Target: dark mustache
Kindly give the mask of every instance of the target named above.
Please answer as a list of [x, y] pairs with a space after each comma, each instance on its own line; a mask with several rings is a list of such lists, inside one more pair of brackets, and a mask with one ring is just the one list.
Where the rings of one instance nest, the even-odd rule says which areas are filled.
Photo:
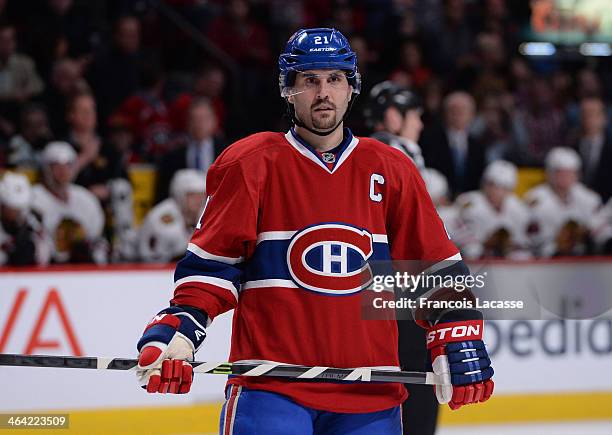
[[336, 107], [333, 103], [324, 101], [324, 102], [317, 103], [312, 106], [311, 107], [312, 110], [317, 110], [318, 108], [326, 106], [330, 108], [335, 110], [336, 108]]

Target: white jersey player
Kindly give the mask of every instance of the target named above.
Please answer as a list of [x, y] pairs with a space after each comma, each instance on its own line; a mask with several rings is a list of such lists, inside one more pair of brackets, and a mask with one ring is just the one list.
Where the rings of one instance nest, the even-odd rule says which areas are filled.
[[170, 197], [161, 202], [148, 213], [141, 228], [138, 239], [138, 246], [141, 259], [146, 262], [168, 262], [183, 256], [194, 229], [201, 210], [202, 199], [205, 193], [205, 174], [194, 169], [184, 169], [177, 171], [173, 178], [170, 187]]
[[449, 191], [447, 179], [442, 173], [435, 169], [431, 168], [423, 168], [421, 172], [422, 177], [425, 182], [427, 190], [430, 196], [438, 214], [442, 220], [450, 238], [458, 245], [461, 246], [468, 236], [465, 226], [460, 217], [459, 210], [449, 199]]
[[105, 263], [107, 258], [108, 245], [102, 237], [105, 220], [104, 214], [97, 198], [90, 191], [83, 187], [72, 183], [75, 175], [74, 170], [74, 165], [77, 155], [73, 148], [66, 142], [50, 142], [42, 152], [43, 170], [43, 183], [34, 186], [32, 209], [40, 215], [44, 227], [53, 239], [54, 248], [53, 261], [59, 263], [79, 263], [86, 262]]
[[493, 257], [523, 257], [528, 256], [527, 245], [527, 228], [529, 221], [529, 212], [527, 208], [513, 193], [517, 179], [517, 169], [512, 163], [501, 160], [497, 160], [488, 165], [483, 175], [481, 190], [464, 193], [457, 198], [456, 203], [462, 220], [468, 228], [470, 238], [463, 241], [462, 250], [466, 257], [470, 258]]
[[558, 147], [551, 149], [545, 160], [547, 181], [527, 192], [525, 199], [531, 209], [531, 226], [530, 231], [535, 251], [541, 256], [548, 257], [562, 255], [580, 255], [585, 253], [585, 239], [587, 232], [587, 226], [601, 206], [601, 197], [578, 181], [578, 176], [581, 165], [581, 160], [577, 153], [569, 148]]
[[7, 172], [0, 182], [0, 265], [45, 265], [49, 263], [52, 248], [50, 240], [39, 221], [30, 209], [31, 205], [32, 191], [29, 181], [25, 175]]
[[595, 214], [589, 224], [590, 233], [597, 250], [602, 253], [607, 255], [612, 254], [612, 199], [610, 199], [605, 206], [600, 211]]

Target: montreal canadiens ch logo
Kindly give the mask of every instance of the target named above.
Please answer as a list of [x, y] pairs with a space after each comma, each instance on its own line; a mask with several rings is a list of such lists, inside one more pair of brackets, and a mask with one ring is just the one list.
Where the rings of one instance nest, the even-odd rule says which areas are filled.
[[343, 224], [335, 223], [313, 225], [300, 231], [293, 236], [287, 252], [287, 262], [290, 274], [295, 282], [300, 286], [306, 289], [321, 293], [341, 295], [356, 293], [367, 287], [373, 278], [367, 261], [373, 253], [372, 236], [368, 231]]

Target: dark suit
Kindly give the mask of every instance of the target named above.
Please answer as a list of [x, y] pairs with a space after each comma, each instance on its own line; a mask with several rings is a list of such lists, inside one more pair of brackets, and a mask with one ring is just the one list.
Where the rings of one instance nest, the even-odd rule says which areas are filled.
[[[194, 168], [193, 162], [188, 162], [188, 148], [189, 142], [186, 141], [177, 148], [165, 154], [161, 157], [157, 167], [156, 199], [156, 203], [168, 197], [169, 191], [169, 186], [173, 176], [178, 170], [188, 168]], [[215, 160], [227, 145], [221, 138], [213, 138], [214, 156]]]
[[438, 170], [448, 179], [449, 187], [453, 195], [472, 190], [478, 189], [480, 185], [480, 181], [485, 165], [485, 148], [483, 144], [471, 136], [467, 137], [467, 148], [464, 160], [463, 171], [462, 175], [457, 173], [454, 154], [449, 141], [449, 136], [444, 126], [440, 125], [434, 125], [424, 130], [419, 143], [422, 149], [426, 167], [427, 166]]
[[603, 145], [596, 164], [590, 168], [588, 166], [587, 156], [581, 146], [581, 140], [579, 139], [575, 142], [573, 146], [580, 155], [582, 159], [582, 169], [583, 167], [582, 179], [583, 183], [601, 196], [605, 204], [612, 195], [612, 138], [608, 135], [605, 136]]

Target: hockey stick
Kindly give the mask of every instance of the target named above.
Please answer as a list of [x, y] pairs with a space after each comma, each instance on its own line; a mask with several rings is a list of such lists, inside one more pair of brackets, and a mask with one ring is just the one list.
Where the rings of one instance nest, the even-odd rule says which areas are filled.
[[[194, 373], [253, 376], [271, 376], [298, 379], [310, 379], [344, 381], [377, 382], [394, 382], [410, 384], [419, 384], [440, 385], [444, 384], [440, 376], [429, 372], [380, 370], [366, 367], [354, 368], [309, 367], [305, 366], [263, 362], [190, 362], [193, 368]], [[7, 354], [0, 354], [0, 366], [38, 367], [61, 368], [75, 368], [105, 370], [137, 370], [137, 359], [59, 356]]]

